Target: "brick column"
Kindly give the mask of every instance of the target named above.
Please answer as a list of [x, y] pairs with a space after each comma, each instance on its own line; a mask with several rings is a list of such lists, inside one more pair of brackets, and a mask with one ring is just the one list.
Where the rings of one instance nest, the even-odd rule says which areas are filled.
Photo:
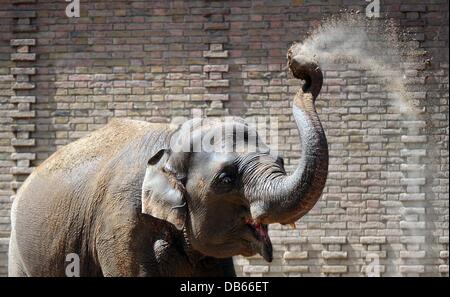
[[443, 264], [439, 265], [439, 273], [443, 276], [449, 276], [448, 254], [449, 248], [449, 237], [447, 236], [441, 236], [439, 239], [439, 244], [442, 244], [444, 248], [440, 252], [439, 256], [440, 258], [445, 264]]
[[[301, 276], [309, 272], [309, 267], [307, 263], [309, 256], [308, 251], [286, 251], [283, 255], [284, 264], [287, 264], [281, 266], [281, 271], [284, 275], [291, 276]], [[300, 240], [296, 240], [296, 243], [299, 244]], [[270, 268], [272, 271], [273, 269], [271, 266]]]
[[36, 101], [36, 97], [32, 95], [35, 85], [32, 81], [32, 76], [36, 74], [36, 68], [33, 66], [36, 59], [36, 54], [32, 52], [32, 48], [36, 45], [36, 39], [32, 38], [37, 28], [34, 22], [36, 17], [35, 6], [35, 0], [13, 0], [14, 11], [13, 14], [13, 39], [10, 40], [10, 45], [14, 49], [11, 55], [11, 61], [13, 61], [10, 72], [14, 77], [12, 88], [13, 93], [10, 102], [14, 107], [10, 113], [12, 120], [13, 118], [12, 129], [14, 137], [11, 141], [13, 152], [10, 157], [16, 164], [10, 169], [13, 176], [11, 187], [15, 192], [26, 178], [33, 170], [31, 162], [36, 157], [34, 153], [30, 153], [30, 147], [35, 146], [35, 141], [32, 137], [31, 133], [35, 131], [34, 119], [36, 114], [31, 105]]
[[423, 188], [426, 183], [425, 172], [425, 161], [421, 158], [427, 156], [427, 151], [423, 148], [427, 141], [427, 135], [421, 135], [420, 129], [425, 128], [426, 122], [418, 119], [413, 121], [403, 121], [402, 125], [406, 131], [405, 135], [401, 135], [401, 141], [405, 147], [401, 152], [404, 162], [400, 167], [405, 176], [401, 180], [401, 184], [406, 187], [406, 192], [399, 195], [403, 206], [400, 211], [401, 218], [400, 225], [403, 235], [401, 238], [404, 248], [400, 252], [400, 258], [402, 263], [399, 267], [399, 271], [402, 275], [409, 276], [418, 276], [425, 273], [425, 265], [419, 265], [427, 255], [426, 227], [425, 214], [426, 192]]
[[326, 236], [321, 238], [321, 244], [326, 245], [327, 249], [322, 251], [321, 256], [325, 260], [325, 264], [322, 267], [322, 274], [329, 276], [334, 275], [342, 275], [348, 273], [348, 269], [347, 265], [343, 265], [344, 262], [338, 260], [347, 259], [347, 252], [342, 251], [342, 245], [347, 244], [347, 238], [344, 236]]
[[203, 57], [208, 60], [208, 65], [205, 65], [203, 71], [209, 76], [203, 81], [204, 86], [207, 90], [204, 99], [209, 102], [209, 108], [206, 109], [206, 116], [225, 116], [229, 114], [228, 109], [224, 108], [224, 102], [229, 101], [228, 87], [229, 89], [229, 80], [224, 78], [223, 75], [229, 71], [229, 67], [226, 63], [229, 54], [228, 50], [224, 50], [224, 45], [228, 42], [228, 38], [226, 35], [230, 25], [229, 22], [225, 21], [225, 15], [229, 14], [229, 9], [212, 9], [211, 11], [207, 11], [204, 16], [208, 18], [208, 22], [205, 22], [203, 26], [204, 31], [210, 36], [209, 50], [203, 52]]

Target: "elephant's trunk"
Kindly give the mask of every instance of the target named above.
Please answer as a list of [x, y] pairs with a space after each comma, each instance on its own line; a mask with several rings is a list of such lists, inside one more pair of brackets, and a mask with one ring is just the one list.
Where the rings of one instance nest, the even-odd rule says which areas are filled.
[[290, 224], [295, 222], [309, 211], [315, 204], [322, 193], [326, 181], [328, 170], [328, 147], [325, 134], [315, 108], [315, 100], [321, 89], [323, 81], [322, 73], [317, 63], [311, 59], [299, 54], [294, 55], [290, 49], [288, 56], [290, 68], [294, 76], [305, 81], [302, 89], [296, 94], [293, 104], [293, 115], [298, 128], [301, 141], [301, 157], [298, 166], [293, 174], [288, 176], [282, 172], [273, 172], [269, 178], [264, 178], [263, 184], [259, 185], [263, 188], [263, 195], [250, 200], [252, 217], [264, 224], [275, 223]]

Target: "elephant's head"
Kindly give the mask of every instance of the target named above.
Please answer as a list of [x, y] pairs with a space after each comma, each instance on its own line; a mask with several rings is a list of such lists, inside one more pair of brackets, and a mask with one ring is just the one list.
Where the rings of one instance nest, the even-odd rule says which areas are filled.
[[[166, 148], [155, 153], [149, 162], [143, 187], [143, 212], [172, 223], [180, 229], [184, 228], [192, 247], [203, 254], [221, 258], [240, 254], [246, 256], [259, 253], [268, 261], [272, 261], [272, 248], [268, 234], [267, 225], [271, 223], [292, 224], [304, 215], [315, 205], [321, 194], [326, 181], [328, 165], [328, 150], [326, 138], [315, 108], [314, 103], [322, 85], [322, 74], [316, 62], [300, 56], [293, 56], [291, 50], [288, 56], [290, 69], [296, 77], [306, 81], [302, 89], [295, 95], [293, 106], [293, 115], [298, 128], [301, 140], [301, 156], [298, 167], [290, 176], [286, 173], [282, 159], [271, 154], [265, 144], [259, 141], [251, 141], [257, 133], [242, 120], [236, 119], [230, 123], [210, 120], [192, 120], [183, 125], [175, 138], [176, 142]], [[247, 144], [244, 149], [239, 149], [235, 146], [240, 139]], [[204, 148], [205, 143], [215, 149], [206, 151]], [[222, 135], [219, 139], [213, 135]]]

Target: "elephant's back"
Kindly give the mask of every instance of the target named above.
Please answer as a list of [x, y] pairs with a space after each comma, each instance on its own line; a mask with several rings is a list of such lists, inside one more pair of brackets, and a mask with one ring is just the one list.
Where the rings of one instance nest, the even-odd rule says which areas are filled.
[[[144, 158], [149, 146], [153, 146], [159, 142], [164, 142], [165, 135], [169, 133], [173, 127], [166, 125], [126, 119], [113, 119], [110, 123], [86, 136], [59, 149], [35, 169], [20, 188], [16, 197], [20, 201], [32, 193], [36, 202], [40, 192], [47, 192], [50, 188], [54, 194], [60, 190], [67, 194], [74, 194], [81, 193], [84, 188], [100, 179], [99, 175], [106, 173], [110, 176], [112, 168], [106, 168], [118, 160], [122, 162], [135, 164]], [[142, 146], [148, 146], [144, 150]]]
[[35, 171], [49, 173], [59, 170], [69, 171], [79, 166], [83, 163], [104, 159], [108, 159], [113, 157], [132, 141], [136, 140], [153, 131], [164, 130], [168, 129], [168, 125], [150, 123], [146, 122], [126, 119], [114, 119], [102, 128], [97, 130], [86, 136], [61, 148], [40, 165]]
[[[113, 120], [106, 126], [60, 149], [40, 165], [27, 179], [18, 192], [15, 199], [14, 228], [18, 252], [24, 264], [30, 275], [64, 275], [64, 259], [68, 252], [79, 252], [84, 249], [82, 241], [93, 232], [89, 229], [93, 227], [101, 193], [112, 179], [117, 179], [114, 164], [129, 164], [130, 168], [120, 168], [132, 172], [140, 172], [142, 168], [135, 168], [140, 161], [145, 159], [152, 149], [145, 149], [140, 146], [153, 146], [159, 142], [164, 142], [165, 136], [171, 128], [167, 125], [149, 123], [140, 121], [126, 120]], [[41, 262], [45, 258], [45, 265]]]

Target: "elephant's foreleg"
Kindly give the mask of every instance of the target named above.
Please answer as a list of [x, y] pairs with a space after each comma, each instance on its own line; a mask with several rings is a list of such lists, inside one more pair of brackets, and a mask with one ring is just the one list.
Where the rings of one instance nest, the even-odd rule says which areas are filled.
[[137, 246], [137, 244], [132, 242], [133, 241], [132, 236], [128, 237], [104, 234], [97, 239], [96, 248], [97, 246], [97, 257], [103, 276], [116, 277], [122, 276], [125, 277], [150, 276], [160, 276], [154, 264], [154, 257], [152, 257], [151, 248], [147, 247], [147, 248]]
[[108, 220], [108, 227], [103, 229], [96, 241], [97, 256], [102, 272], [104, 276], [188, 276], [192, 275], [193, 270], [185, 254], [182, 250], [175, 235], [168, 232], [159, 226], [154, 225], [153, 219], [144, 216], [138, 219], [134, 219], [126, 220], [126, 223], [117, 224], [117, 219], [112, 220]]

